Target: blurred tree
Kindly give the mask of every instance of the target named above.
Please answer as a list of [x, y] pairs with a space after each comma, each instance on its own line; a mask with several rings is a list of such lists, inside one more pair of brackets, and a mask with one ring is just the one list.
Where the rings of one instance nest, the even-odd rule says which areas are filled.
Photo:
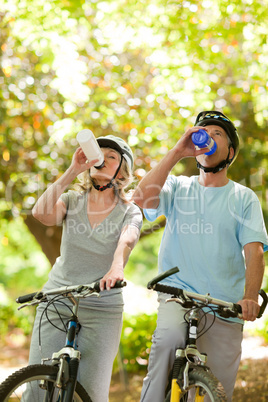
[[[267, 85], [268, 80], [267, 13], [267, 1], [237, 0], [234, 5], [225, 0], [194, 0], [190, 1], [130, 0], [91, 1], [77, 0], [0, 0], [1, 9], [0, 22], [0, 140], [2, 151], [0, 170], [1, 211], [6, 220], [22, 216], [52, 265], [59, 251], [60, 227], [46, 228], [32, 218], [30, 211], [36, 200], [50, 182], [55, 180], [66, 168], [77, 145], [75, 135], [81, 128], [90, 127], [97, 136], [115, 133], [128, 141], [135, 151], [136, 161], [136, 175], [139, 180], [175, 143], [186, 127], [193, 124], [195, 115], [201, 110], [215, 108], [228, 114], [238, 126], [241, 139], [241, 151], [235, 164], [230, 170], [231, 178], [249, 185], [260, 197], [267, 221], [267, 133], [268, 106]], [[174, 174], [192, 174], [196, 171], [194, 160], [187, 160], [175, 165]], [[147, 228], [145, 234], [154, 231]]]
[[34, 237], [27, 229], [22, 218], [20, 217], [11, 221], [4, 219], [1, 220], [0, 235], [2, 241], [0, 243], [0, 253], [1, 257], [0, 266], [0, 295], [1, 305], [5, 304], [3, 297], [4, 291], [8, 290], [9, 296], [14, 300], [20, 295], [28, 293], [41, 288], [47, 276], [49, 268], [49, 263]]

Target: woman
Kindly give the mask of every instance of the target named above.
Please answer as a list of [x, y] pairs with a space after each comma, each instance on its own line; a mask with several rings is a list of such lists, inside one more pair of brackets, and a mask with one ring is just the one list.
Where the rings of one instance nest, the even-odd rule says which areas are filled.
[[[71, 165], [63, 175], [47, 189], [37, 202], [32, 211], [34, 217], [47, 226], [63, 224], [61, 252], [52, 269], [44, 289], [49, 289], [66, 285], [89, 283], [100, 280], [100, 285], [102, 291], [101, 298], [91, 297], [80, 300], [79, 317], [81, 328], [78, 336], [79, 348], [82, 354], [78, 380], [84, 387], [94, 402], [107, 402], [113, 363], [118, 349], [122, 324], [123, 299], [121, 289], [112, 289], [116, 281], [124, 278], [123, 270], [133, 248], [138, 240], [143, 217], [138, 207], [127, 201], [124, 190], [132, 180], [133, 155], [128, 145], [120, 138], [111, 135], [97, 139], [104, 155], [104, 166], [98, 169], [94, 167], [95, 160], [89, 163], [81, 148], [77, 149], [73, 156]], [[47, 320], [42, 319], [41, 332], [41, 354], [39, 348], [39, 323], [43, 308], [40, 304], [37, 310], [30, 351], [30, 364], [40, 363], [40, 357], [51, 357], [52, 353], [64, 346], [65, 334], [52, 326]], [[76, 177], [83, 172], [83, 178], [77, 189], [63, 193]], [[56, 313], [50, 312], [49, 317], [56, 325], [60, 322]], [[60, 313], [68, 316], [66, 308], [59, 306]]]

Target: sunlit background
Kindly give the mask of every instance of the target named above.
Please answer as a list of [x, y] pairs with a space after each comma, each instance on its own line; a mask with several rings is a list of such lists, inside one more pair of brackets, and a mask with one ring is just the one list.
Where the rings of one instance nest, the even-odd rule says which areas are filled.
[[[84, 128], [89, 128], [98, 136], [114, 133], [125, 139], [134, 150], [136, 183], [154, 166], [176, 142], [187, 127], [193, 124], [197, 113], [203, 110], [218, 109], [227, 114], [237, 125], [241, 139], [241, 150], [235, 164], [230, 170], [230, 177], [252, 188], [260, 199], [267, 225], [268, 219], [267, 166], [268, 140], [268, 47], [267, 43], [268, 23], [268, 1], [238, 0], [231, 3], [225, 0], [194, 0], [190, 1], [136, 0], [85, 1], [81, 0], [0, 0], [0, 140], [2, 157], [0, 167], [0, 199], [1, 222], [0, 264], [1, 338], [25, 343], [24, 334], [30, 334], [33, 311], [18, 313], [13, 300], [19, 295], [39, 289], [45, 281], [49, 270], [59, 252], [60, 228], [46, 228], [32, 218], [30, 210], [48, 184], [58, 178], [69, 165], [73, 153], [77, 146], [76, 133]], [[126, 268], [126, 277], [130, 283], [126, 290], [126, 315], [145, 318], [156, 311], [156, 299], [145, 291], [147, 281], [157, 273], [157, 255], [165, 220], [161, 217], [154, 225], [145, 222], [141, 238]], [[175, 166], [173, 173], [188, 175], [197, 174], [194, 160], [184, 160]], [[256, 326], [267, 341], [266, 318]], [[263, 287], [267, 290], [267, 267]], [[126, 326], [128, 335], [132, 324], [130, 320]]]

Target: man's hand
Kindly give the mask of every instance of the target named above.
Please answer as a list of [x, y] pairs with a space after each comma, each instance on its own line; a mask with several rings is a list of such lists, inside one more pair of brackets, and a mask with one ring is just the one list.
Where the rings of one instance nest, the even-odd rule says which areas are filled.
[[202, 127], [196, 126], [188, 129], [185, 132], [181, 137], [173, 149], [180, 155], [180, 159], [190, 157], [196, 157], [205, 153], [209, 151], [209, 149], [208, 148], [204, 148], [197, 150], [193, 142], [192, 141], [192, 134], [202, 129], [206, 131], [206, 127]]
[[252, 321], [253, 321], [257, 318], [260, 308], [260, 307], [256, 301], [248, 299], [245, 299], [241, 300], [237, 303], [241, 305], [242, 309], [243, 320]]

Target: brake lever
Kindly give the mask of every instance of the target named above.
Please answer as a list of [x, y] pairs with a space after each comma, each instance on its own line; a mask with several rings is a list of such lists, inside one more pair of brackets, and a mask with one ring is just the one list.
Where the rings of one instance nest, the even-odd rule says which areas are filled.
[[193, 300], [189, 299], [187, 299], [183, 296], [184, 297], [173, 297], [165, 300], [166, 303], [170, 302], [174, 302], [172, 301], [179, 303], [182, 307], [187, 309], [188, 308], [192, 308], [195, 304]]
[[89, 291], [85, 291], [76, 296], [78, 298], [84, 298], [92, 296], [95, 296], [99, 298], [102, 296], [97, 292], [88, 290]]
[[37, 305], [46, 300], [44, 299], [42, 299], [38, 300], [36, 299], [31, 302], [27, 303], [26, 303], [22, 305], [17, 308], [18, 311], [24, 308], [24, 307], [33, 306]]

